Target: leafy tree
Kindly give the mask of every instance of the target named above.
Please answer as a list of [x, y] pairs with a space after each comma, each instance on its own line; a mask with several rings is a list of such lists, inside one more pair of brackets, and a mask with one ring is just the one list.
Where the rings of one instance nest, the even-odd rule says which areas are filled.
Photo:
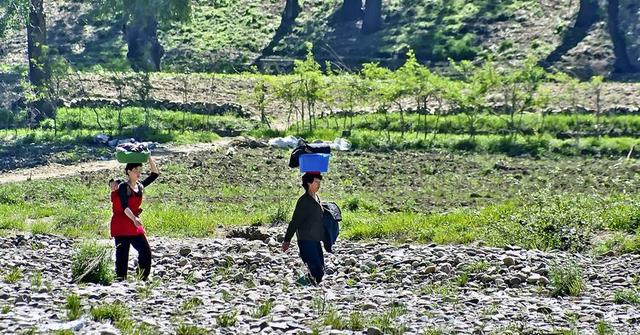
[[[343, 116], [343, 129], [347, 129], [351, 130], [353, 127], [353, 117], [357, 109], [364, 103], [367, 92], [367, 88], [361, 76], [357, 74], [347, 73], [339, 73], [332, 77], [327, 89], [328, 90], [325, 101], [329, 109], [333, 109], [334, 106], [338, 108]], [[350, 124], [347, 128], [347, 119], [350, 118]], [[338, 128], [338, 122], [336, 118], [336, 128]]]
[[390, 122], [388, 114], [398, 90], [395, 84], [394, 72], [384, 67], [380, 67], [378, 63], [366, 63], [361, 72], [364, 77], [365, 84], [368, 88], [368, 93], [366, 94], [366, 98], [371, 104], [372, 109], [379, 113], [383, 113], [385, 117], [385, 126], [387, 138], [387, 141], [390, 141]]
[[159, 71], [161, 67], [161, 59], [164, 54], [164, 49], [158, 39], [157, 32], [159, 24], [187, 21], [191, 18], [191, 0], [99, 0], [90, 2], [97, 8], [98, 15], [112, 16], [119, 17], [123, 35], [128, 47], [127, 57], [134, 71]]
[[[507, 123], [508, 125], [508, 132], [513, 139], [517, 132], [521, 130], [522, 117], [527, 112], [532, 112], [540, 103], [538, 94], [539, 88], [546, 76], [545, 70], [538, 65], [539, 61], [533, 57], [529, 57], [522, 66], [511, 72], [501, 76], [500, 81], [504, 97], [505, 105], [509, 119]], [[516, 115], [520, 118], [516, 122]]]
[[49, 83], [51, 72], [48, 55], [49, 51], [47, 46], [46, 19], [44, 9], [44, 0], [5, 0], [0, 3], [0, 14], [0, 38], [4, 37], [10, 29], [26, 28], [27, 38], [27, 51], [29, 63], [29, 70], [30, 94], [26, 94], [30, 103], [30, 118], [36, 121], [55, 117], [55, 109], [49, 99]]
[[499, 76], [492, 62], [488, 61], [481, 67], [476, 67], [469, 61], [462, 61], [458, 63], [451, 61], [451, 65], [463, 80], [455, 82], [450, 82], [448, 89], [447, 96], [467, 118], [469, 136], [474, 139], [476, 132], [476, 124], [478, 119], [481, 114], [490, 110], [487, 99], [490, 92], [497, 87], [499, 80]]
[[562, 84], [564, 91], [560, 94], [556, 95], [556, 103], [560, 104], [568, 102], [571, 113], [575, 115], [574, 128], [574, 134], [577, 145], [579, 142], [579, 115], [578, 100], [580, 92], [584, 89], [584, 84], [580, 82], [580, 80], [562, 72], [557, 72], [553, 77], [558, 83]]
[[293, 74], [296, 79], [294, 83], [297, 87], [293, 90], [295, 91], [301, 107], [300, 111], [302, 119], [302, 126], [304, 127], [305, 110], [308, 117], [309, 131], [312, 131], [315, 124], [316, 106], [318, 102], [323, 100], [325, 94], [326, 94], [324, 77], [319, 64], [315, 61], [312, 50], [313, 47], [311, 43], [307, 43], [307, 55], [305, 60], [295, 60]]
[[298, 113], [300, 110], [297, 104], [299, 94], [297, 90], [296, 79], [290, 76], [286, 76], [282, 77], [272, 77], [271, 85], [275, 98], [283, 102], [287, 105], [287, 128], [291, 125], [293, 115], [296, 119], [296, 128], [299, 132], [298, 121]]

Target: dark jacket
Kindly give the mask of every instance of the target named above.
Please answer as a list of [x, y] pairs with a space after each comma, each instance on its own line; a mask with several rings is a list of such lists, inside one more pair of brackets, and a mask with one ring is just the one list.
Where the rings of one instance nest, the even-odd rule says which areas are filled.
[[292, 219], [288, 226], [284, 239], [285, 242], [290, 242], [295, 232], [298, 240], [323, 241], [325, 237], [325, 230], [323, 222], [323, 209], [321, 205], [306, 192], [298, 199]]
[[325, 237], [323, 241], [324, 247], [327, 252], [333, 253], [332, 248], [336, 241], [339, 234], [339, 224], [338, 222], [342, 220], [341, 215], [341, 211], [339, 207], [335, 203], [331, 202], [323, 202], [322, 206], [324, 210], [323, 219], [323, 224], [325, 231]]

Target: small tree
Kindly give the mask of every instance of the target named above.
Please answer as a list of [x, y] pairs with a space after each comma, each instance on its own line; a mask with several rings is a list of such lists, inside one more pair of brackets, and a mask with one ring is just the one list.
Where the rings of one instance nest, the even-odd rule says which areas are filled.
[[541, 118], [540, 126], [537, 130], [539, 136], [541, 137], [544, 133], [545, 121], [545, 117], [549, 111], [547, 111], [552, 95], [552, 91], [547, 87], [541, 86], [538, 90], [535, 102], [535, 108], [539, 111]]
[[266, 111], [268, 101], [267, 98], [268, 87], [265, 79], [261, 77], [256, 83], [253, 90], [253, 101], [256, 107], [260, 113], [261, 119], [261, 123], [271, 129], [271, 127]]
[[183, 100], [183, 104], [186, 106], [183, 106], [183, 112], [182, 129], [182, 133], [184, 133], [186, 128], [186, 113], [187, 115], [186, 108], [185, 108], [188, 103], [189, 99], [188, 96], [190, 88], [189, 74], [181, 74], [183, 75], [179, 76], [181, 85], [179, 90], [182, 94]]
[[124, 74], [113, 71], [110, 78], [117, 92], [118, 106], [117, 110], [118, 110], [117, 120], [118, 128], [118, 134], [121, 134], [123, 126], [122, 116], [122, 112], [124, 99], [124, 92], [125, 92], [128, 80]]
[[[357, 108], [361, 106], [365, 99], [367, 92], [367, 88], [362, 77], [356, 74], [346, 73], [341, 73], [331, 78], [332, 79], [328, 89], [330, 91], [326, 95], [328, 105], [330, 109], [334, 106], [337, 106], [340, 110], [343, 116], [343, 129], [347, 129], [351, 130], [353, 127], [353, 117]], [[348, 129], [347, 127], [347, 118], [351, 119]], [[336, 129], [338, 126], [337, 119], [336, 121]]]
[[393, 86], [390, 91], [390, 98], [398, 106], [401, 119], [401, 137], [404, 137], [406, 126], [402, 101], [406, 97], [410, 96], [417, 97], [423, 87], [421, 84], [423, 78], [419, 78], [419, 72], [421, 67], [416, 58], [414, 53], [411, 49], [407, 54], [407, 60], [394, 74], [389, 84]]
[[[504, 102], [508, 113], [509, 119], [507, 123], [509, 128], [508, 132], [512, 139], [521, 129], [523, 115], [527, 112], [532, 112], [534, 108], [538, 105], [537, 96], [540, 86], [546, 75], [544, 69], [537, 65], [539, 61], [533, 57], [529, 57], [520, 68], [499, 77], [499, 83], [501, 83], [502, 89], [504, 96]], [[520, 116], [519, 117], [516, 123], [516, 116]]]
[[595, 126], [598, 137], [601, 137], [602, 131], [600, 124], [601, 110], [601, 97], [603, 85], [604, 78], [601, 76], [593, 76], [589, 83], [589, 89], [594, 97], [594, 111], [596, 119], [596, 123]]
[[272, 79], [272, 89], [273, 89], [275, 98], [283, 102], [287, 105], [287, 127], [290, 127], [293, 115], [296, 119], [296, 130], [299, 131], [300, 130], [298, 125], [297, 118], [298, 112], [300, 111], [297, 104], [298, 100], [299, 92], [297, 91], [298, 87], [295, 83], [296, 79], [292, 77], [288, 76], [282, 77], [276, 77], [276, 79]]
[[423, 128], [425, 139], [427, 134], [427, 117], [430, 111], [428, 105], [429, 100], [434, 99], [438, 102], [438, 108], [436, 120], [436, 128], [442, 109], [442, 101], [440, 91], [440, 77], [434, 74], [426, 67], [418, 63], [414, 52], [411, 49], [407, 54], [407, 60], [403, 66], [398, 70], [397, 76], [400, 80], [400, 84], [404, 89], [403, 95], [407, 97], [413, 97], [416, 101], [418, 114], [424, 117]]
[[468, 61], [462, 61], [458, 63], [451, 61], [452, 66], [463, 79], [457, 83], [451, 83], [449, 88], [453, 91], [448, 95], [450, 100], [456, 104], [458, 109], [467, 117], [469, 136], [473, 139], [476, 133], [476, 124], [481, 113], [488, 111], [489, 107], [487, 101], [488, 94], [496, 87], [499, 82], [499, 76], [492, 62], [487, 62], [481, 67], [477, 67]]
[[388, 69], [379, 66], [378, 63], [368, 63], [363, 66], [362, 73], [364, 77], [365, 84], [368, 88], [368, 92], [366, 95], [366, 100], [370, 101], [372, 110], [384, 114], [385, 118], [387, 141], [390, 142], [390, 130], [389, 128], [390, 122], [388, 114], [390, 111], [390, 107], [397, 93], [397, 88], [395, 85], [394, 73]]
[[323, 99], [326, 93], [322, 71], [319, 64], [315, 61], [312, 50], [313, 46], [311, 43], [307, 43], [307, 55], [304, 61], [298, 60], [294, 61], [294, 69], [293, 73], [297, 80], [293, 83], [299, 87], [295, 90], [298, 94], [301, 110], [302, 121], [304, 126], [304, 115], [306, 110], [309, 117], [309, 131], [313, 131], [315, 124], [316, 104]]
[[142, 72], [135, 77], [134, 88], [141, 102], [142, 102], [145, 115], [144, 122], [145, 127], [149, 127], [150, 120], [149, 119], [149, 103], [153, 87], [150, 81], [150, 75], [146, 72]]
[[[450, 79], [440, 76], [433, 74], [428, 75], [428, 79], [432, 92], [426, 97], [432, 97], [436, 101], [437, 105], [435, 111], [436, 119], [434, 123], [433, 134], [432, 141], [435, 141], [438, 132], [439, 124], [440, 119], [445, 112], [444, 105], [447, 94], [450, 90], [455, 90], [455, 88]], [[424, 134], [425, 140], [427, 135], [426, 122], [428, 111], [425, 108], [424, 112]], [[426, 99], [423, 103], [424, 109], [426, 106]]]
[[[56, 56], [51, 58], [50, 64], [51, 70], [51, 75], [49, 83], [49, 88], [47, 91], [49, 95], [48, 99], [56, 110], [61, 101], [63, 96], [69, 93], [67, 89], [63, 86], [63, 81], [69, 77], [71, 73], [71, 67], [68, 61], [63, 56]], [[55, 116], [52, 118], [54, 126], [54, 136], [57, 136], [58, 127], [57, 122], [57, 117]], [[102, 129], [98, 114], [96, 113], [96, 117], [98, 125]], [[78, 84], [80, 85], [82, 81], [77, 80]]]
[[578, 145], [580, 140], [579, 131], [579, 118], [578, 97], [580, 93], [584, 88], [582, 83], [576, 78], [572, 77], [565, 73], [559, 72], [552, 77], [559, 83], [563, 86], [562, 94], [557, 95], [557, 99], [561, 99], [561, 102], [568, 102], [571, 113], [575, 115], [574, 130], [574, 136], [576, 140], [576, 145]]

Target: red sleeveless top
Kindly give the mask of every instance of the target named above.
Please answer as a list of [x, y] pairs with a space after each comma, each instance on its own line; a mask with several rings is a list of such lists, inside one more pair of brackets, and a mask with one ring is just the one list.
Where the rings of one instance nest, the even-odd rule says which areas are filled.
[[[136, 227], [131, 219], [125, 214], [117, 191], [111, 193], [112, 208], [113, 214], [111, 220], [110, 229], [112, 237], [129, 236], [136, 236], [145, 234], [144, 228], [142, 226]], [[140, 207], [142, 203], [142, 194], [136, 196], [132, 191], [128, 198], [128, 207], [137, 217], [141, 212]]]

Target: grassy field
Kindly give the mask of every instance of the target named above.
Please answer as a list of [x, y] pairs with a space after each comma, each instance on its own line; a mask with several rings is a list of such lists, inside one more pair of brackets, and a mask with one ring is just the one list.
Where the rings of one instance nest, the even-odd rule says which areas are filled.
[[[508, 134], [511, 129], [518, 134], [528, 135], [541, 134], [549, 134], [554, 136], [565, 133], [589, 134], [593, 135], [599, 131], [603, 134], [613, 136], [635, 136], [640, 134], [640, 118], [636, 115], [604, 115], [598, 118], [590, 114], [554, 114], [542, 116], [538, 113], [528, 113], [514, 116], [514, 126], [510, 128], [510, 120], [508, 115], [480, 114], [474, 117], [473, 125], [477, 134]], [[318, 123], [323, 127], [332, 127], [342, 129], [356, 129], [399, 132], [403, 130], [409, 133], [414, 132], [432, 134], [432, 133], [467, 134], [472, 123], [470, 119], [464, 114], [428, 115], [421, 115], [414, 113], [405, 113], [403, 122], [400, 113], [372, 114], [358, 114], [352, 118], [332, 117]]]
[[[125, 108], [120, 110], [109, 108], [60, 108], [57, 114], [56, 120], [48, 119], [42, 122], [38, 128], [28, 128], [24, 126], [13, 129], [5, 118], [0, 125], [0, 164], [0, 170], [9, 170], [17, 168], [37, 166], [49, 163], [70, 164], [113, 156], [113, 148], [95, 142], [95, 135], [105, 134], [119, 138], [135, 138], [141, 141], [153, 141], [161, 143], [184, 144], [211, 142], [225, 136], [242, 134], [256, 127], [256, 121], [232, 115], [205, 115], [185, 112], [149, 109], [148, 114], [141, 108]], [[148, 126], [144, 125], [147, 117], [149, 121]]]
[[497, 154], [537, 156], [550, 155], [573, 156], [587, 155], [591, 156], [622, 157], [626, 156], [639, 157], [640, 153], [634, 149], [640, 142], [636, 135], [640, 129], [640, 117], [636, 115], [618, 115], [597, 117], [593, 115], [569, 115], [559, 114], [542, 117], [537, 114], [524, 114], [521, 118], [517, 116], [515, 126], [510, 126], [508, 115], [481, 114], [474, 116], [472, 137], [470, 127], [471, 120], [465, 114], [457, 114], [440, 116], [409, 113], [402, 118], [399, 113], [359, 114], [353, 117], [333, 116], [318, 119], [313, 130], [308, 130], [308, 122], [304, 127], [300, 124], [293, 124], [285, 131], [272, 131], [258, 128], [248, 133], [258, 137], [267, 137], [293, 135], [312, 140], [332, 140], [343, 135], [343, 130], [351, 130], [348, 138], [355, 148], [366, 150], [445, 150], [455, 152], [468, 152]]
[[[546, 159], [535, 160], [494, 155], [457, 155], [416, 151], [385, 153], [352, 152], [335, 154], [330, 172], [324, 181], [320, 196], [325, 200], [336, 201], [343, 209], [342, 237], [354, 239], [384, 238], [400, 242], [479, 243], [496, 246], [519, 245], [527, 248], [606, 252], [631, 252], [640, 249], [640, 238], [637, 234], [640, 199], [635, 193], [635, 166], [628, 161], [582, 158]], [[295, 202], [301, 191], [298, 171], [286, 167], [289, 151], [273, 149], [240, 149], [232, 156], [216, 152], [177, 157], [161, 165], [162, 177], [148, 190], [142, 219], [149, 234], [168, 236], [214, 236], [219, 229], [243, 225], [268, 225], [289, 219]], [[0, 186], [0, 228], [30, 230], [36, 233], [56, 232], [71, 236], [107, 236], [110, 211], [106, 181], [118, 171], [87, 174], [60, 180], [35, 181]]]

